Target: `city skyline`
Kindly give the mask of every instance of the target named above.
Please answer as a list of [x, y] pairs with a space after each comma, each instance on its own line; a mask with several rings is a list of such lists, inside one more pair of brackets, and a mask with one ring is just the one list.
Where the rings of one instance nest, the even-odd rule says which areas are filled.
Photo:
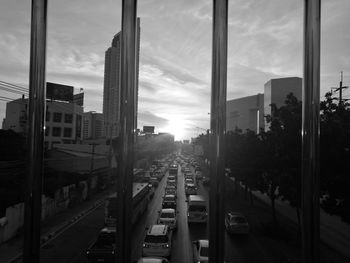
[[[145, 125], [153, 125], [161, 132], [183, 133], [182, 138], [175, 139], [189, 139], [209, 127], [211, 62], [211, 17], [212, 1], [143, 1], [138, 4], [138, 15], [141, 19], [140, 68], [138, 127]], [[264, 84], [272, 78], [287, 77], [302, 77], [302, 45], [303, 7], [302, 2], [280, 1], [230, 1], [229, 8], [228, 92], [227, 100], [263, 93]], [[121, 2], [105, 1], [103, 6], [93, 1], [60, 1], [60, 3], [50, 2], [48, 8], [48, 29], [47, 80], [73, 86], [78, 89], [84, 88], [85, 96], [85, 111], [93, 110], [102, 112], [104, 58], [104, 53], [110, 43], [110, 39], [120, 30], [121, 16]], [[0, 26], [0, 51], [3, 59], [0, 63], [0, 80], [27, 87], [29, 71], [30, 2], [4, 1], [0, 12], [3, 22]], [[349, 24], [347, 13], [350, 3], [345, 1], [325, 2], [322, 7], [321, 74], [321, 96], [332, 87], [337, 87], [340, 79], [340, 71], [344, 71], [344, 84], [349, 86], [350, 78], [349, 50], [347, 47], [350, 42], [346, 29]], [[5, 102], [0, 102], [0, 120], [5, 116]], [[20, 96], [1, 91], [2, 96], [16, 98]], [[345, 90], [344, 96], [349, 96], [349, 90]]]

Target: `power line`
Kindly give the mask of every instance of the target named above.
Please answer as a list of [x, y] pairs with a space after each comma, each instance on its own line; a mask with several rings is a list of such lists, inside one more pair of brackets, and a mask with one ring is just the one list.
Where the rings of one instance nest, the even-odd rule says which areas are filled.
[[14, 90], [10, 88], [3, 86], [0, 84], [0, 89], [5, 91], [13, 93], [22, 95], [23, 94], [29, 94], [26, 92], [21, 91], [17, 90]]
[[8, 86], [15, 87], [13, 88], [21, 89], [25, 91], [29, 91], [29, 89], [21, 86], [9, 83], [4, 81], [0, 81], [0, 83], [2, 83]]

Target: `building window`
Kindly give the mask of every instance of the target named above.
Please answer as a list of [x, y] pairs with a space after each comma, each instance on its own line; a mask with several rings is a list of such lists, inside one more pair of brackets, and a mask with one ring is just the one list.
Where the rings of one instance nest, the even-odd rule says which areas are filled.
[[61, 128], [59, 127], [53, 127], [52, 132], [52, 136], [56, 137], [60, 137], [61, 135]]
[[46, 113], [46, 120], [47, 122], [50, 121], [50, 113], [48, 110]]
[[72, 128], [64, 128], [64, 137], [71, 137], [72, 135]]
[[59, 122], [57, 123], [61, 122], [62, 118], [62, 113], [54, 112], [53, 117], [53, 122]]
[[73, 114], [66, 114], [63, 116], [65, 116], [64, 118], [64, 122], [67, 123], [72, 123], [73, 121]]
[[51, 127], [47, 126], [45, 128], [45, 136], [49, 136], [50, 134], [50, 128]]

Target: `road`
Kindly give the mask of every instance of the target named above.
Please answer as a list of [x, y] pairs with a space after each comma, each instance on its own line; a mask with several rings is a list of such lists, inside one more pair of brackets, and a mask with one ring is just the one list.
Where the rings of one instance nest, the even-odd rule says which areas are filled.
[[[256, 208], [250, 208], [250, 205], [238, 198], [232, 200], [228, 200], [227, 205], [229, 209], [246, 213], [248, 220], [251, 224], [252, 230], [248, 236], [232, 236], [226, 235], [226, 262], [252, 263], [257, 262], [274, 262], [278, 263], [285, 262], [289, 258], [298, 258], [298, 249], [279, 240], [272, 238], [261, 230], [261, 220], [259, 220], [260, 210]], [[104, 223], [104, 214], [103, 207], [100, 207], [84, 218], [75, 224], [62, 234], [43, 247], [41, 251], [41, 262], [45, 263], [80, 262], [87, 262], [85, 250], [89, 245], [97, 236]], [[183, 176], [179, 169], [178, 180], [178, 193], [177, 208], [179, 212], [178, 217], [178, 227], [173, 236], [173, 241], [171, 262], [192, 262], [192, 241], [198, 239], [208, 239], [208, 224], [187, 224], [186, 206]], [[156, 223], [158, 212], [161, 208], [161, 204], [166, 182], [167, 174], [161, 181], [155, 193], [154, 197], [149, 204], [146, 212], [133, 228], [132, 239], [132, 259], [134, 261], [141, 257], [143, 240], [145, 235], [145, 227]], [[204, 195], [207, 201], [209, 199], [208, 190], [199, 183], [199, 194]]]

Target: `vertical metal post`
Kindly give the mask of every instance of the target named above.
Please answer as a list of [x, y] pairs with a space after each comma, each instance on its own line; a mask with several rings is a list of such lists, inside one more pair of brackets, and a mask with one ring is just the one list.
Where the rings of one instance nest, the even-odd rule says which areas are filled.
[[120, 130], [118, 170], [117, 193], [117, 200], [118, 212], [116, 238], [117, 245], [116, 254], [116, 258], [119, 263], [131, 262], [131, 237], [132, 227], [131, 223], [132, 213], [132, 193], [133, 171], [134, 138], [135, 130], [135, 117], [134, 113], [135, 109], [135, 84], [136, 40], [136, 24], [137, 0], [122, 0], [122, 30], [121, 53], [121, 90], [120, 107], [121, 111], [120, 120], [121, 130]]
[[320, 165], [319, 152], [320, 120], [320, 11], [321, 5], [320, 0], [305, 0], [304, 29], [304, 65], [302, 121], [302, 262], [307, 263], [314, 263], [319, 262], [320, 217], [319, 202], [319, 163]]
[[209, 214], [210, 231], [209, 236], [209, 258], [210, 262], [220, 263], [224, 262], [224, 250], [225, 246], [224, 233], [224, 200], [225, 186], [224, 182], [225, 178], [225, 145], [226, 115], [226, 97], [227, 75], [227, 38], [228, 16], [228, 0], [213, 0], [213, 35], [212, 68], [211, 108], [211, 126], [210, 143], [211, 161], [210, 187]]
[[28, 127], [28, 136], [27, 141], [28, 149], [27, 157], [28, 167], [25, 200], [24, 235], [23, 262], [40, 262], [40, 233], [41, 211], [42, 180], [43, 174], [44, 133], [45, 117], [45, 90], [46, 46], [47, 7], [47, 0], [32, 0], [31, 27], [30, 62], [29, 96]]

